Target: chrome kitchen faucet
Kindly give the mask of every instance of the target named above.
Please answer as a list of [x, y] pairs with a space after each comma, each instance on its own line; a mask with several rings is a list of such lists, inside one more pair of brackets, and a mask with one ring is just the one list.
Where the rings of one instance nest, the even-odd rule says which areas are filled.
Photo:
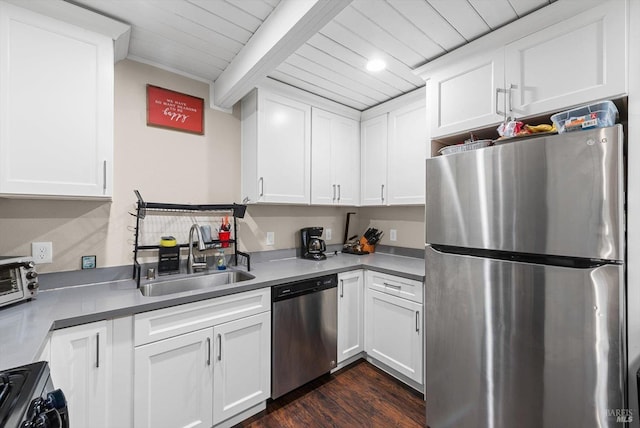
[[206, 249], [206, 247], [201, 230], [200, 226], [196, 223], [191, 226], [189, 234], [189, 244], [187, 265], [188, 273], [193, 273], [197, 270], [203, 270], [207, 268], [206, 255], [203, 257], [203, 261], [197, 263], [193, 254], [193, 238], [194, 230], [196, 231], [198, 240], [198, 250], [202, 251]]

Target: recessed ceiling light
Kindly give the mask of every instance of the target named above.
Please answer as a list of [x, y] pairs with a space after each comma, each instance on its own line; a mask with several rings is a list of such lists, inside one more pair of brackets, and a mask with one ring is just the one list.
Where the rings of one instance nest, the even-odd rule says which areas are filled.
[[386, 68], [386, 64], [383, 60], [379, 59], [373, 59], [369, 61], [368, 61], [366, 65], [366, 69], [371, 72], [377, 72], [382, 70]]

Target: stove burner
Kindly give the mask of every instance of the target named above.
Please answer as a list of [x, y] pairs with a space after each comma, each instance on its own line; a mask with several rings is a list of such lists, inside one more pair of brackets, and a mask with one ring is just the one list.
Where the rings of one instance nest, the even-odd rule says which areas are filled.
[[54, 390], [49, 375], [49, 369], [46, 362], [39, 362], [0, 372], [0, 427], [7, 428], [69, 428], [68, 419], [67, 404], [63, 393], [59, 390]]

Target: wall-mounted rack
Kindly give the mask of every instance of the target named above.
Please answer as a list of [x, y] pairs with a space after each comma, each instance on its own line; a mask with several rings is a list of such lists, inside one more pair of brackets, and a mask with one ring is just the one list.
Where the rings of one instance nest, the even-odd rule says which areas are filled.
[[[137, 200], [135, 235], [133, 273], [133, 277], [140, 286], [141, 270], [141, 266], [138, 260], [138, 253], [142, 250], [158, 250], [161, 245], [140, 245], [140, 234], [141, 220], [144, 220], [148, 215], [159, 214], [197, 214], [205, 216], [217, 216], [223, 213], [229, 213], [233, 219], [233, 235], [229, 240], [222, 241], [218, 239], [213, 239], [206, 243], [207, 247], [212, 248], [220, 247], [223, 243], [233, 247], [233, 258], [235, 266], [238, 266], [238, 256], [246, 257], [247, 265], [247, 269], [250, 270], [250, 254], [239, 251], [237, 247], [237, 219], [244, 217], [246, 210], [246, 205], [238, 204], [179, 204], [167, 203], [145, 202], [141, 196], [138, 190], [134, 190]], [[177, 243], [178, 248], [189, 248], [189, 243]]]

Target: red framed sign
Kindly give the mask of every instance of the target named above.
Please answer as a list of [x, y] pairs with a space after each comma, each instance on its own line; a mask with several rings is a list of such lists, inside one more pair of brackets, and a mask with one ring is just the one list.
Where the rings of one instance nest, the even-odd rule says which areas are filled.
[[152, 126], [178, 130], [180, 131], [204, 135], [204, 99], [147, 84], [147, 125]]

